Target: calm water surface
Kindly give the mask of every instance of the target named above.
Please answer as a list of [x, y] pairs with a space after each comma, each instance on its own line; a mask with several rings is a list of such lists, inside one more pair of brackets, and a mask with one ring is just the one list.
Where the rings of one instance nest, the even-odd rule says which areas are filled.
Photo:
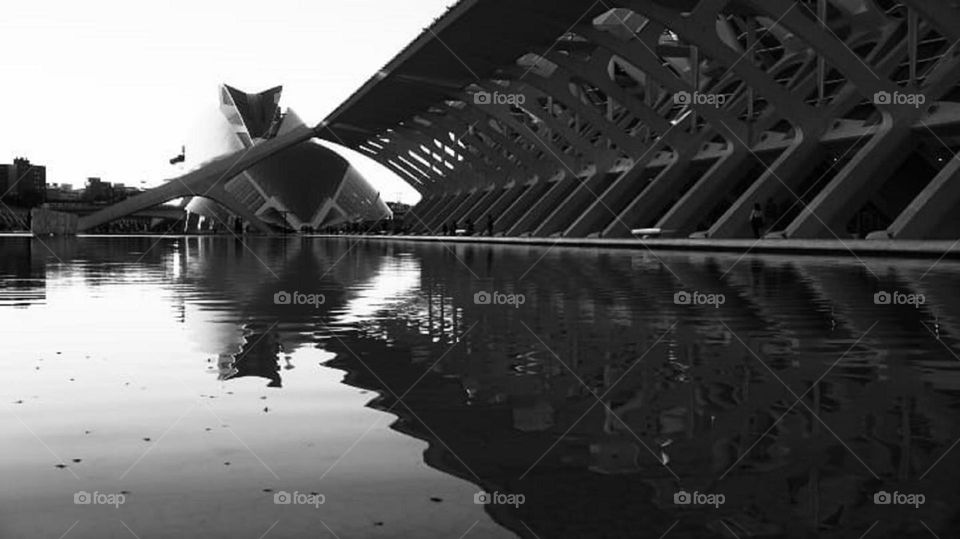
[[[0, 537], [540, 537], [933, 537], [955, 537], [960, 526], [960, 398], [960, 283], [957, 266], [949, 262], [722, 256], [513, 247], [453, 246], [320, 239], [90, 238], [69, 239], [0, 238]], [[474, 503], [482, 490], [494, 503]], [[322, 305], [302, 303], [312, 294]]]

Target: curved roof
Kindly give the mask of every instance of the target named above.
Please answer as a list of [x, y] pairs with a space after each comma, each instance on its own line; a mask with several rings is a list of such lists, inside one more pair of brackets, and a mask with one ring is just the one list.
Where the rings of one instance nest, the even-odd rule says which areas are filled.
[[602, 2], [582, 0], [546, 3], [540, 0], [464, 0], [452, 7], [330, 115], [326, 119], [320, 137], [355, 149], [373, 134], [394, 126], [481, 79], [490, 77], [498, 68], [515, 62], [519, 51], [535, 43], [543, 43], [543, 50], [548, 49], [558, 36], [580, 21], [588, 21], [608, 10]]

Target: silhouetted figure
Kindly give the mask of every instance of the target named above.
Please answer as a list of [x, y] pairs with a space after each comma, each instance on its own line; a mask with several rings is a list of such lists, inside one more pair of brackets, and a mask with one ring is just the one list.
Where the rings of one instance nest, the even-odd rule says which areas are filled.
[[443, 223], [442, 228], [442, 235], [445, 236], [449, 235], [449, 228], [447, 224], [445, 223]]
[[492, 215], [488, 214], [486, 221], [486, 235], [493, 238], [494, 232], [494, 220]]
[[467, 218], [465, 226], [465, 235], [468, 236], [473, 236], [475, 232], [474, 224], [472, 220]]
[[239, 217], [236, 217], [234, 223], [234, 230], [236, 235], [242, 235], [244, 231], [244, 226], [243, 219]]
[[449, 227], [451, 236], [456, 236], [457, 234], [457, 225], [456, 221], [451, 221]]
[[754, 208], [750, 214], [749, 219], [755, 238], [760, 240], [761, 236], [764, 223], [764, 218], [760, 203], [755, 203]]

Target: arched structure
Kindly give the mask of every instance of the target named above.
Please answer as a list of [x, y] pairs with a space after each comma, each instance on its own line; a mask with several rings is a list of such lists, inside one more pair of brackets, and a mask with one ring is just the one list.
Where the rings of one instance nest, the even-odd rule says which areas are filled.
[[364, 153], [394, 171], [423, 195], [406, 223], [417, 233], [435, 233], [445, 223], [495, 219], [495, 232], [508, 235], [626, 237], [636, 230], [653, 228], [672, 235], [721, 238], [750, 237], [749, 215], [757, 203], [763, 208], [767, 236], [794, 238], [960, 238], [960, 174], [959, 141], [960, 7], [956, 2], [920, 0], [612, 0], [605, 2], [558, 0], [546, 8], [535, 0], [463, 0], [449, 10], [327, 119], [324, 137]]
[[210, 161], [189, 163], [194, 170], [159, 187], [80, 219], [79, 230], [86, 230], [137, 211], [178, 198], [187, 198], [188, 225], [192, 223], [189, 214], [201, 215], [223, 227], [229, 227], [233, 216], [265, 232], [277, 229], [315, 229], [347, 222], [374, 221], [392, 216], [389, 208], [367, 181], [346, 159], [313, 139], [323, 130], [323, 125], [310, 129], [290, 108], [283, 112], [279, 105], [282, 88], [276, 87], [257, 94], [249, 94], [224, 84], [220, 89], [220, 113], [204, 124], [204, 130], [212, 139], [212, 147], [205, 149], [217, 157]]

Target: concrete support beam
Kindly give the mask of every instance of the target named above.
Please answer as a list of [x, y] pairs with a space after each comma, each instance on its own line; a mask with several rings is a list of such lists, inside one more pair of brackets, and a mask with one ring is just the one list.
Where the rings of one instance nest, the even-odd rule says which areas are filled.
[[474, 108], [467, 107], [462, 110], [454, 107], [447, 106], [447, 114], [475, 127], [473, 128], [482, 133], [499, 146], [500, 150], [505, 156], [509, 154], [516, 160], [514, 165], [525, 172], [524, 176], [528, 176], [541, 173], [543, 163], [539, 156], [510, 138], [502, 131], [503, 127], [497, 123], [498, 128], [492, 127], [491, 122], [497, 122], [495, 117], [480, 113]]
[[606, 179], [606, 171], [610, 167], [600, 166], [595, 172], [585, 179], [577, 178], [569, 178], [580, 183], [571, 192], [556, 203], [554, 208], [533, 231], [532, 236], [549, 236], [559, 232], [562, 233], [577, 217], [583, 209], [603, 191], [603, 184]]
[[870, 234], [867, 239], [924, 239], [938, 236], [937, 227], [960, 207], [960, 158], [955, 158], [950, 160], [935, 178], [917, 196], [886, 230]]
[[431, 214], [427, 225], [427, 230], [434, 233], [442, 228], [443, 224], [447, 223], [450, 219], [451, 214], [469, 197], [471, 193], [466, 191], [463, 191], [452, 194], [449, 198], [449, 203]]
[[960, 4], [953, 0], [901, 0], [905, 4], [914, 9], [928, 22], [935, 27], [937, 31], [948, 38], [952, 42], [960, 41]]
[[[652, 225], [672, 196], [677, 192], [690, 175], [691, 167], [690, 156], [680, 157], [655, 177], [649, 183], [602, 231], [602, 237], [630, 237], [632, 229]], [[615, 193], [604, 193], [605, 197], [615, 195]]]
[[498, 231], [500, 230], [504, 231], [504, 235], [509, 235], [514, 225], [530, 208], [535, 202], [561, 179], [566, 176], [561, 174], [556, 177], [549, 180], [538, 180], [529, 184], [529, 188], [518, 197], [514, 198], [511, 202], [498, 218], [495, 214], [496, 221], [495, 225]]
[[399, 155], [390, 147], [375, 147], [371, 145], [358, 148], [360, 152], [368, 156], [387, 168], [391, 169], [401, 177], [405, 179], [421, 193], [436, 188], [436, 183], [432, 176], [425, 172], [426, 167], [409, 156], [404, 160], [399, 159]]
[[511, 236], [517, 236], [531, 233], [540, 225], [542, 221], [553, 208], [581, 182], [579, 178], [568, 175], [551, 184], [550, 188], [534, 201], [513, 225], [507, 230], [506, 235]]
[[476, 222], [485, 222], [488, 216], [493, 217], [495, 225], [494, 227], [495, 233], [502, 231], [501, 218], [506, 210], [513, 204], [518, 201], [523, 193], [530, 188], [531, 182], [519, 183], [504, 188], [488, 208], [479, 213], [475, 218]]
[[[477, 110], [494, 118], [503, 125], [507, 126], [530, 143], [544, 154], [551, 157], [565, 168], [572, 170], [578, 170], [581, 166], [579, 157], [563, 153], [562, 149], [545, 140], [528, 126], [522, 123], [512, 116], [509, 109], [505, 106], [487, 105], [473, 105]], [[468, 103], [473, 103], [473, 95], [466, 97]], [[555, 170], [561, 167], [551, 167]]]
[[449, 214], [448, 219], [458, 223], [462, 226], [465, 224], [465, 219], [470, 211], [476, 204], [481, 199], [487, 194], [488, 189], [478, 188], [467, 194], [470, 195], [464, 199], [462, 203]]
[[[547, 154], [559, 158], [570, 154], [581, 163], [594, 154], [597, 148], [588, 142], [581, 132], [576, 131], [572, 125], [576, 123], [574, 118], [565, 112], [555, 116], [554, 111], [548, 111], [537, 104], [542, 99], [547, 100], [552, 99], [550, 95], [535, 87], [529, 85], [512, 82], [506, 87], [499, 87], [492, 84], [483, 87], [488, 91], [522, 95], [526, 103], [521, 107], [539, 120], [539, 124], [520, 123], [520, 128], [529, 135], [535, 137], [547, 146]], [[559, 137], [565, 142], [569, 144], [569, 149], [565, 149], [558, 144], [553, 137]], [[509, 108], [502, 105], [485, 105], [503, 109], [509, 113]]]
[[443, 116], [432, 114], [424, 114], [425, 119], [447, 127], [460, 129], [458, 142], [471, 148], [486, 161], [495, 172], [489, 177], [488, 181], [498, 183], [502, 185], [526, 175], [521, 162], [511, 162], [503, 152], [487, 143], [477, 134], [482, 131], [489, 139], [489, 134], [480, 127], [471, 123], [467, 123], [451, 115]]
[[404, 222], [404, 226], [413, 230], [417, 229], [429, 213], [443, 198], [443, 194], [430, 194], [423, 197], [420, 202], [412, 208], [405, 217]]
[[752, 233], [749, 221], [749, 215], [756, 203], [763, 204], [768, 198], [783, 199], [785, 191], [789, 196], [789, 200], [793, 202], [797, 200], [799, 186], [824, 158], [824, 148], [818, 138], [806, 138], [801, 136], [795, 139], [789, 148], [778, 157], [746, 190], [708, 230], [706, 236], [713, 238], [742, 238], [751, 237]]
[[659, 220], [654, 226], [677, 235], [687, 235], [693, 233], [705, 216], [722, 196], [723, 191], [740, 182], [749, 170], [744, 166], [751, 153], [743, 147], [734, 147], [710, 167], [701, 177]]
[[265, 233], [271, 233], [272, 229], [249, 211], [233, 197], [223, 189], [223, 185], [231, 179], [254, 165], [291, 147], [311, 139], [315, 136], [315, 129], [303, 126], [247, 149], [240, 150], [219, 158], [194, 171], [168, 181], [160, 186], [125, 200], [79, 220], [78, 230], [83, 231], [157, 205], [179, 198], [190, 196], [205, 196], [216, 201], [242, 217], [253, 226]]
[[[447, 138], [449, 132], [436, 125], [427, 127], [418, 125], [417, 127], [399, 127], [394, 130], [394, 144], [403, 145], [407, 149], [428, 157], [428, 161], [442, 172], [442, 184], [444, 188], [469, 188], [486, 175], [492, 175], [496, 172], [478, 157], [471, 154], [465, 154], [461, 148], [452, 148], [451, 143]], [[436, 140], [452, 149], [455, 155], [451, 155], [444, 150], [435, 146]], [[449, 169], [445, 163], [449, 163], [454, 169]], [[426, 147], [430, 152], [423, 150], [421, 146]]]
[[481, 196], [476, 202], [463, 216], [464, 220], [471, 220], [476, 223], [479, 223], [479, 217], [507, 190], [502, 186], [496, 185], [483, 191]]

